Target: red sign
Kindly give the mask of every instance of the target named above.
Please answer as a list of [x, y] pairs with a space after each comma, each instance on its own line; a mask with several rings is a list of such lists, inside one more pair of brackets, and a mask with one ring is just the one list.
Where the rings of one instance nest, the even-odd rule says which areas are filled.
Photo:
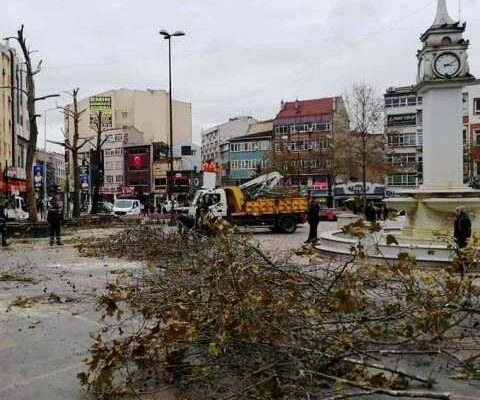
[[27, 188], [26, 186], [26, 182], [22, 181], [18, 181], [20, 182], [10, 182], [9, 181], [7, 190], [13, 193], [14, 192], [26, 192]]
[[328, 189], [328, 182], [326, 181], [315, 181], [314, 184], [314, 189], [317, 190], [321, 190]]
[[135, 187], [133, 186], [124, 186], [122, 190], [123, 194], [133, 194], [135, 190]]

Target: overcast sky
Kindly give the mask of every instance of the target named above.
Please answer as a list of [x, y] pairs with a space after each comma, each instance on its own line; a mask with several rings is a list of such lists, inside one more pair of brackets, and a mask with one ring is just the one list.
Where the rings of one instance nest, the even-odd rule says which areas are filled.
[[[44, 70], [37, 77], [38, 95], [57, 93], [79, 87], [81, 98], [106, 90], [120, 88], [143, 89], [168, 89], [168, 46], [157, 33], [162, 27], [170, 30], [183, 29], [187, 37], [176, 38], [173, 44], [174, 98], [192, 103], [194, 141], [199, 143], [201, 130], [237, 115], [251, 115], [260, 119], [273, 118], [277, 112], [281, 100], [308, 99], [342, 94], [356, 82], [365, 82], [373, 85], [380, 95], [388, 87], [414, 83], [416, 72], [416, 52], [420, 47], [419, 36], [433, 21], [437, 0], [174, 0], [14, 0], [3, 5], [0, 22], [2, 36], [13, 35], [22, 22], [32, 48], [39, 51], [33, 56], [43, 59]], [[470, 58], [472, 73], [480, 77], [480, 0], [463, 0], [463, 19], [468, 21], [466, 37], [471, 39]], [[60, 139], [61, 116], [51, 111], [48, 115], [48, 137]], [[459, 0], [448, 0], [451, 16], [458, 19]], [[55, 99], [40, 104], [40, 109], [55, 107]], [[70, 99], [64, 95], [57, 103], [64, 104]]]

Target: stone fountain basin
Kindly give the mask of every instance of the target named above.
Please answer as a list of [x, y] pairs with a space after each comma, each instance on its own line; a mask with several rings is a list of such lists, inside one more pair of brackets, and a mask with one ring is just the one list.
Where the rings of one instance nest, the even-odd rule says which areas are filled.
[[[345, 255], [352, 255], [353, 251], [360, 242], [363, 244], [369, 257], [376, 259], [389, 260], [397, 260], [400, 253], [407, 253], [419, 262], [433, 264], [442, 264], [452, 262], [454, 253], [447, 243], [431, 239], [429, 240], [420, 240], [416, 239], [409, 240], [400, 236], [402, 230], [393, 228], [386, 228], [385, 230], [368, 238], [360, 240], [352, 237], [344, 233], [341, 229], [321, 234], [320, 238], [321, 240], [317, 247], [320, 251], [331, 253]], [[387, 235], [393, 235], [398, 239], [399, 245], [387, 245], [386, 239]]]

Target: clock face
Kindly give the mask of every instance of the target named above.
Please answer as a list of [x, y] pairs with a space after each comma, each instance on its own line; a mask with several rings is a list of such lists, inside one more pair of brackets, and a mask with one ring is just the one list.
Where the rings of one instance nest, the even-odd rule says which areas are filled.
[[435, 71], [439, 76], [446, 77], [450, 77], [454, 76], [459, 72], [460, 68], [460, 61], [457, 55], [453, 53], [443, 53], [436, 58], [435, 63]]

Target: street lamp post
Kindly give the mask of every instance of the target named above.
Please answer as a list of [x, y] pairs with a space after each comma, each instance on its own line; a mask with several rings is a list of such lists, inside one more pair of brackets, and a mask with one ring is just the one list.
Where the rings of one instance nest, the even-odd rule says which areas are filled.
[[174, 169], [173, 150], [173, 118], [172, 95], [172, 69], [171, 46], [171, 38], [176, 37], [185, 36], [185, 33], [182, 31], [177, 31], [171, 34], [167, 31], [162, 29], [159, 34], [163, 36], [165, 40], [168, 40], [169, 58], [169, 135], [170, 139], [169, 154], [170, 174], [170, 178], [167, 183], [167, 198], [171, 199], [171, 194], [173, 190], [173, 173]]

